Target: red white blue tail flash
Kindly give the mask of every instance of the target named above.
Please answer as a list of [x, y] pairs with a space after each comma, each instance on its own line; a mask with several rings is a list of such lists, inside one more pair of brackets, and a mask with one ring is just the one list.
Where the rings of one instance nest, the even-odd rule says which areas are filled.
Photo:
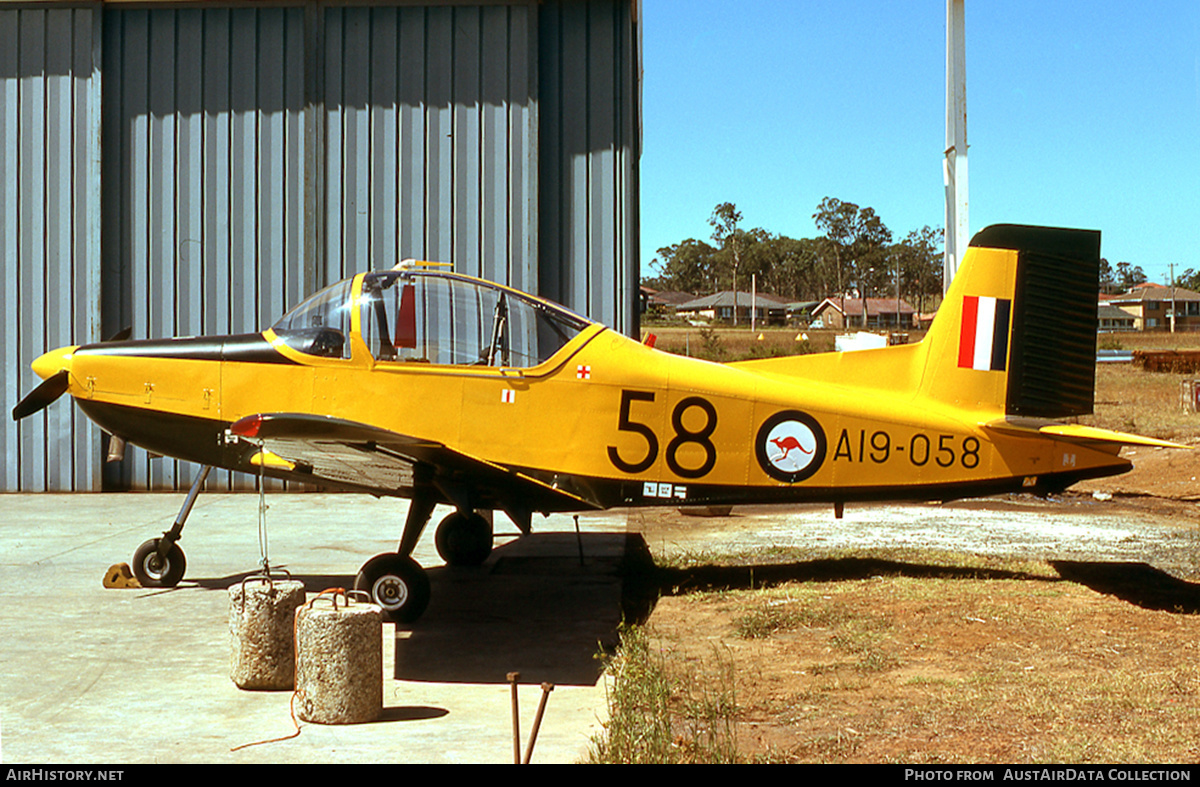
[[965, 296], [963, 303], [958, 367], [980, 370], [1004, 371], [1006, 367], [1011, 300], [982, 296]]

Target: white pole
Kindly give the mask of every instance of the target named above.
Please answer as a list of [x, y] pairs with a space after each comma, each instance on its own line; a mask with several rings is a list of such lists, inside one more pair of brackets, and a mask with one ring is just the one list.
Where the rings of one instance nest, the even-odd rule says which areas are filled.
[[752, 274], [752, 283], [751, 316], [751, 325], [752, 333], [755, 329], [756, 323], [756, 274]]
[[966, 75], [965, 54], [965, 15], [964, 0], [947, 0], [946, 45], [946, 148], [944, 154], [944, 177], [946, 192], [946, 210], [944, 276], [944, 292], [948, 290], [962, 256], [970, 242], [968, 215]]

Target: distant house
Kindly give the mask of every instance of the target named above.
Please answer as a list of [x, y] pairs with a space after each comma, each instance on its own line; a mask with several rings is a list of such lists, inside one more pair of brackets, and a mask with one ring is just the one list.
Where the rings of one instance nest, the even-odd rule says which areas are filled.
[[679, 304], [694, 300], [696, 296], [690, 293], [673, 291], [661, 291], [640, 285], [641, 313], [665, 317], [673, 316]]
[[[781, 299], [760, 293], [753, 295], [747, 292], [737, 292], [736, 297], [737, 321], [741, 323], [750, 323], [752, 302], [756, 321], [762, 323], [774, 323], [781, 324], [786, 321], [787, 303]], [[683, 316], [693, 316], [732, 322], [734, 318], [735, 296], [734, 291], [723, 291], [678, 305], [676, 309], [677, 314]]]
[[820, 319], [826, 328], [843, 329], [849, 328], [882, 329], [912, 329], [916, 327], [914, 308], [902, 299], [843, 297], [827, 297], [812, 312], [813, 321]]
[[1136, 286], [1125, 293], [1106, 297], [1101, 302], [1121, 310], [1133, 318], [1133, 329], [1141, 331], [1200, 330], [1200, 294], [1186, 289], [1151, 283]]
[[786, 312], [789, 323], [806, 325], [811, 323], [813, 310], [819, 305], [820, 301], [800, 301], [786, 303]]
[[1104, 302], [1099, 302], [1097, 314], [1099, 332], [1135, 331], [1135, 318], [1128, 312]]

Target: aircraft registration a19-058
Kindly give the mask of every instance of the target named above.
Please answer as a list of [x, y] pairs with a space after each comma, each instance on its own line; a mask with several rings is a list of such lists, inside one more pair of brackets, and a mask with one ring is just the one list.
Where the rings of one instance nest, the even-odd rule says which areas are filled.
[[[1093, 410], [1099, 232], [999, 224], [976, 234], [931, 329], [919, 344], [721, 364], [661, 352], [541, 299], [488, 282], [419, 264], [359, 275], [319, 291], [262, 333], [203, 338], [115, 341], [52, 350], [32, 364], [44, 382], [13, 409], [17, 419], [38, 411], [66, 392], [107, 433], [156, 453], [214, 466], [338, 489], [412, 498], [397, 550], [366, 561], [356, 580], [394, 621], [414, 621], [430, 597], [429, 579], [410, 555], [437, 503], [456, 508], [436, 529], [438, 553], [451, 565], [479, 565], [492, 550], [491, 510], [503, 510], [526, 535], [534, 513], [575, 512], [613, 507], [826, 502], [840, 508], [853, 501], [944, 500], [1019, 491], [1054, 493], [1080, 480], [1126, 472], [1132, 464], [1117, 454], [1123, 444], [1170, 446], [1162, 441], [1062, 421]], [[132, 568], [144, 586], [174, 586], [183, 577], [185, 561], [177, 541], [204, 473], [200, 475], [173, 529], [139, 547]]]

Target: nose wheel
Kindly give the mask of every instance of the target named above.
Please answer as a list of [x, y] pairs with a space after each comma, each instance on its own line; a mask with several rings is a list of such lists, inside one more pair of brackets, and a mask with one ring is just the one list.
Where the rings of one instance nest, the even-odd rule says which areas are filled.
[[138, 547], [134, 554], [131, 567], [135, 577], [144, 588], [172, 588], [178, 585], [186, 572], [186, 559], [178, 543], [185, 523], [211, 468], [204, 464], [194, 480], [185, 501], [170, 530], [164, 532], [162, 537], [149, 540]]
[[372, 601], [382, 609], [384, 619], [390, 622], [405, 623], [413, 622], [423, 614], [430, 600], [431, 592], [429, 580], [424, 570], [410, 557], [394, 553], [386, 553], [375, 556], [362, 566], [355, 580], [355, 589], [368, 593]]
[[135, 552], [131, 568], [141, 587], [156, 588], [170, 588], [178, 585], [186, 572], [186, 561], [183, 551], [177, 544], [172, 543], [164, 556], [159, 555], [160, 539], [156, 538], [144, 542]]

